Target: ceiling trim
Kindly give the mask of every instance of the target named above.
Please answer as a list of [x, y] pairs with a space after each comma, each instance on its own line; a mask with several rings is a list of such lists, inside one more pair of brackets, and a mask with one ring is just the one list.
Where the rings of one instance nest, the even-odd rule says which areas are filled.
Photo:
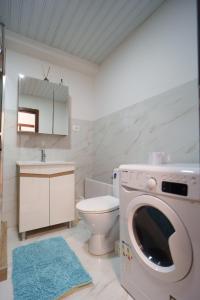
[[10, 49], [20, 53], [34, 57], [41, 60], [47, 61], [51, 63], [77, 71], [89, 75], [94, 75], [99, 71], [99, 66], [96, 64], [67, 53], [61, 50], [56, 49], [48, 46], [44, 44], [28, 38], [22, 36], [13, 32], [6, 30], [5, 37], [5, 44], [7, 49]]

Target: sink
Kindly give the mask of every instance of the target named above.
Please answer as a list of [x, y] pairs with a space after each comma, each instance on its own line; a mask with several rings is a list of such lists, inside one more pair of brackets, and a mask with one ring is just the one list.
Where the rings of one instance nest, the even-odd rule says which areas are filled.
[[67, 165], [74, 166], [75, 164], [74, 162], [58, 161], [48, 161], [44, 162], [38, 161], [17, 161], [16, 164], [18, 166], [41, 166], [39, 165], [45, 166], [52, 165], [50, 166], [55, 165]]
[[19, 173], [32, 174], [38, 174], [42, 175], [47, 174], [57, 174], [69, 172], [73, 172], [73, 174], [75, 170], [75, 166], [74, 162], [58, 161], [49, 161], [45, 162], [37, 161], [17, 161], [16, 163]]

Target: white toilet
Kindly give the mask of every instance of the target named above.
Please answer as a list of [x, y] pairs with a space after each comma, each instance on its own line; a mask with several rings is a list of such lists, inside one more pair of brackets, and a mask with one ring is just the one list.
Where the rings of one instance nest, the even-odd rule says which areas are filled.
[[108, 195], [99, 197], [91, 198], [83, 200], [77, 203], [76, 207], [83, 219], [87, 224], [91, 232], [91, 236], [89, 240], [88, 247], [89, 252], [95, 255], [102, 255], [112, 251], [114, 248], [114, 244], [116, 239], [119, 233], [119, 185], [118, 170], [114, 168], [113, 175], [113, 196]]

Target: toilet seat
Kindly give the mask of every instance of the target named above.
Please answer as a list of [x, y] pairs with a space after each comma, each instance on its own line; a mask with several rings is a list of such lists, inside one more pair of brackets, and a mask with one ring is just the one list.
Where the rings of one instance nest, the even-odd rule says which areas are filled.
[[79, 211], [87, 213], [104, 213], [113, 211], [119, 209], [119, 199], [115, 197], [108, 195], [106, 196], [104, 196], [86, 199], [81, 201], [77, 203], [76, 207]]

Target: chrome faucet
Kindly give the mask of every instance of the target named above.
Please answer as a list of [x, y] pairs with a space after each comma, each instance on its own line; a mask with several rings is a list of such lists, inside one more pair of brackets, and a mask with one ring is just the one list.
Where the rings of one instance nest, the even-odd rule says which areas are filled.
[[41, 162], [46, 162], [46, 156], [45, 149], [41, 149]]

